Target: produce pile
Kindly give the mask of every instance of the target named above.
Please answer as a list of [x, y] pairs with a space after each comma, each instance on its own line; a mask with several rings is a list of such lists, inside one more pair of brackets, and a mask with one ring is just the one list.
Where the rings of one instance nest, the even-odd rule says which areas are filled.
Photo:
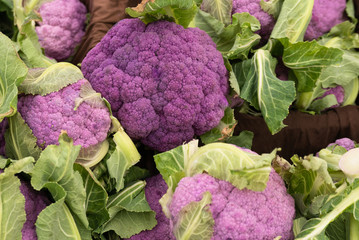
[[352, 138], [339, 138], [319, 151], [303, 156], [296, 154], [284, 160], [280, 146], [262, 154], [251, 151], [253, 136], [251, 131], [233, 132], [239, 123], [234, 112], [262, 117], [273, 136], [286, 127], [283, 122], [291, 111], [300, 111], [309, 115], [318, 115], [349, 105], [355, 106], [359, 90], [359, 36], [355, 31], [357, 22], [353, 0], [335, 0], [144, 0], [137, 7], [125, 9], [130, 18], [117, 22], [77, 66], [70, 63], [84, 37], [91, 14], [80, 0], [0, 0], [0, 239], [46, 240], [50, 239], [97, 240], [124, 239], [141, 240], [164, 239], [172, 240], [309, 239], [351, 240], [359, 239], [359, 144]]

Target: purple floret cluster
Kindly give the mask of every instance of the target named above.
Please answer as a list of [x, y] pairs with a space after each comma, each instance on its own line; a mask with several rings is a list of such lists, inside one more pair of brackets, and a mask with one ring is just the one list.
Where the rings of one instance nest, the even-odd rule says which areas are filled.
[[131, 237], [130, 240], [153, 240], [155, 239], [170, 240], [171, 233], [170, 232], [169, 220], [162, 211], [162, 207], [159, 202], [160, 198], [166, 193], [167, 189], [167, 185], [160, 174], [146, 179], [145, 195], [148, 202], [151, 208], [156, 214], [157, 225], [151, 230], [143, 231], [140, 233]]
[[111, 125], [110, 113], [105, 104], [99, 106], [83, 101], [75, 111], [75, 101], [80, 95], [81, 86], [85, 84], [91, 85], [87, 80], [83, 79], [62, 89], [44, 96], [38, 95], [24, 95], [19, 97], [18, 104], [18, 110], [21, 115], [32, 131], [37, 140], [37, 145], [43, 148], [49, 145], [54, 144], [58, 144], [58, 139], [62, 130], [66, 131], [69, 137], [73, 139], [75, 145], [80, 145], [85, 148], [95, 145], [105, 140]]
[[333, 94], [335, 96], [338, 103], [328, 108], [335, 108], [341, 106], [344, 101], [345, 93], [345, 91], [343, 87], [339, 85], [338, 86], [331, 88], [327, 88], [325, 92], [322, 96], [321, 96], [316, 99], [321, 99], [328, 95]]
[[[304, 40], [312, 40], [317, 38], [328, 32], [331, 28], [345, 20], [344, 14], [346, 6], [346, 0], [315, 0], [312, 12], [312, 17], [304, 37]], [[236, 13], [247, 12], [257, 18], [261, 24], [261, 28], [258, 32], [262, 37], [264, 39], [268, 39], [272, 31], [276, 21], [273, 17], [262, 9], [260, 5], [261, 0], [233, 0], [232, 14]]]
[[224, 110], [227, 105], [226, 94], [228, 90], [228, 74], [224, 64], [222, 56], [209, 36], [202, 30], [195, 28], [184, 29], [183, 27], [172, 22], [160, 21], [146, 25], [138, 19], [125, 19], [116, 24], [104, 37], [87, 55], [82, 63], [82, 71], [95, 90], [99, 92], [110, 102], [113, 113], [119, 120], [131, 138], [141, 140], [143, 144], [159, 151], [166, 151], [192, 139], [196, 135], [200, 135], [216, 126], [224, 115]]
[[64, 60], [73, 54], [76, 46], [80, 43], [85, 33], [85, 26], [87, 10], [84, 4], [77, 0], [56, 0], [42, 4], [39, 10], [42, 20], [36, 28], [37, 33], [41, 47], [44, 48], [46, 56], [56, 59], [58, 61]]
[[37, 191], [33, 189], [29, 183], [21, 180], [20, 191], [24, 195], [25, 199], [25, 203], [26, 221], [23, 226], [22, 231], [22, 240], [37, 240], [37, 237], [35, 223], [40, 212], [45, 208], [51, 203], [47, 196], [42, 192]]
[[1, 156], [5, 156], [5, 143], [6, 145], [5, 138], [5, 133], [8, 126], [8, 121], [6, 117], [0, 124], [0, 154]]
[[337, 146], [337, 145], [342, 147], [346, 149], [348, 151], [356, 147], [356, 145], [355, 141], [352, 140], [348, 138], [339, 138], [341, 139], [337, 139], [334, 143], [329, 144], [328, 147], [333, 146]]
[[212, 240], [224, 240], [229, 239], [244, 240], [273, 239], [280, 235], [282, 240], [289, 239], [293, 239], [292, 225], [295, 215], [295, 206], [294, 199], [287, 193], [285, 185], [281, 177], [273, 170], [270, 174], [266, 189], [262, 192], [255, 192], [247, 189], [241, 190], [238, 189], [228, 182], [218, 179], [206, 174], [198, 174], [192, 177], [185, 177], [179, 182], [170, 205], [171, 219], [171, 225], [174, 225], [181, 209], [191, 202], [201, 200], [204, 192], [209, 191], [212, 196], [212, 201], [210, 207], [215, 223]]

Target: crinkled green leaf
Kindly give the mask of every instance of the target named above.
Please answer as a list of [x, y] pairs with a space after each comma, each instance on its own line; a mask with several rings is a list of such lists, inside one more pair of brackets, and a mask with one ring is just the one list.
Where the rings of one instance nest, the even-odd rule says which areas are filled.
[[81, 147], [80, 145], [73, 146], [73, 140], [69, 138], [66, 134], [61, 134], [59, 140], [59, 145], [49, 145], [41, 154], [33, 170], [31, 182], [32, 186], [37, 190], [41, 189], [48, 183], [55, 183], [61, 186], [66, 192], [65, 202], [69, 208], [79, 219], [84, 226], [88, 227], [89, 223], [86, 214], [86, 190], [84, 186], [82, 178], [79, 172], [73, 170], [73, 166]]
[[84, 77], [80, 69], [74, 65], [64, 62], [54, 64], [47, 68], [40, 68], [30, 69], [25, 79], [19, 87], [19, 90], [25, 94], [40, 95], [44, 96], [52, 92], [56, 92], [68, 85], [76, 82]]
[[173, 228], [173, 232], [177, 240], [194, 240], [211, 239], [213, 235], [213, 230], [215, 222], [213, 218], [212, 213], [209, 208], [212, 198], [211, 194], [208, 191], [203, 194], [202, 200], [198, 202], [192, 202], [182, 208], [179, 213], [177, 221]]
[[17, 88], [24, 79], [28, 71], [28, 69], [18, 55], [14, 45], [10, 39], [2, 33], [0, 32], [0, 71], [0, 121], [7, 116], [11, 116], [16, 113], [17, 105], [17, 100], [18, 90]]
[[226, 25], [229, 25], [232, 21], [231, 17], [232, 11], [232, 0], [203, 0], [201, 5], [201, 9], [209, 14], [214, 17], [221, 22]]
[[201, 147], [193, 154], [185, 164], [185, 176], [193, 176], [197, 174], [205, 172], [218, 179], [227, 181], [239, 189], [245, 188], [256, 191], [262, 191], [265, 189], [271, 169], [271, 162], [276, 156], [276, 150], [269, 154], [258, 155], [246, 152], [239, 148], [231, 144], [221, 143], [212, 143]]
[[283, 4], [279, 16], [273, 29], [270, 37], [277, 39], [284, 38], [288, 38], [290, 42], [294, 42], [303, 41], [305, 32], [310, 21], [312, 16], [312, 11], [314, 3], [314, 0], [287, 0], [283, 2]]
[[327, 67], [331, 66], [335, 64], [339, 64], [342, 60], [343, 55], [343, 51], [338, 49], [333, 48], [329, 48], [319, 45], [316, 41], [308, 42], [300, 42], [292, 44], [283, 39], [281, 41], [284, 46], [283, 61], [287, 68], [292, 69], [295, 75], [298, 80], [297, 85], [297, 90], [300, 92], [305, 92], [312, 91], [320, 75], [322, 70]]
[[124, 178], [126, 171], [140, 160], [141, 157], [134, 144], [127, 134], [121, 129], [113, 136], [113, 140], [116, 145], [115, 149], [107, 161], [106, 160], [108, 170], [111, 178], [114, 178], [116, 181], [116, 189], [117, 191], [121, 190], [124, 186]]
[[108, 197], [106, 190], [104, 189], [95, 177], [90, 169], [83, 166], [75, 163], [74, 166], [74, 170], [80, 173], [86, 190], [86, 201], [85, 203], [86, 207], [86, 211], [87, 217], [89, 221], [89, 225], [92, 229], [96, 229], [109, 219], [109, 214], [106, 208]]
[[296, 92], [295, 87], [295, 83], [292, 81], [282, 81], [276, 77], [275, 70], [276, 61], [267, 50], [257, 50], [252, 59], [237, 63], [232, 66], [239, 82], [241, 92], [240, 96], [261, 112], [264, 119], [271, 133], [274, 134], [278, 132], [285, 127], [283, 121], [289, 113], [289, 108], [295, 99]]
[[203, 11], [199, 10], [195, 17], [194, 21], [194, 25], [199, 28], [206, 32], [212, 39], [216, 45], [217, 49], [226, 57], [229, 59], [248, 59], [248, 54], [253, 47], [259, 43], [260, 37], [258, 34], [254, 34], [254, 32], [260, 29], [260, 25], [259, 21], [248, 13], [237, 13], [232, 16], [232, 24], [227, 26], [213, 17], [209, 14]]
[[146, 24], [162, 19], [167, 19], [173, 21], [182, 26], [187, 27], [190, 23], [195, 15], [198, 9], [196, 1], [190, 0], [155, 0], [157, 1], [149, 0], [143, 0], [137, 7], [133, 8], [126, 8], [126, 13], [132, 17], [139, 18]]
[[0, 173], [0, 239], [3, 240], [13, 239], [16, 240], [21, 240], [22, 238], [21, 230], [26, 219], [25, 206], [25, 199], [23, 195], [20, 190], [20, 180], [14, 175], [23, 171], [28, 168], [33, 165], [34, 160], [31, 156], [23, 159], [16, 161], [7, 168], [5, 169], [3, 173]]
[[111, 219], [104, 225], [101, 231], [103, 233], [112, 230], [116, 232], [119, 236], [123, 238], [127, 238], [144, 230], [149, 230], [153, 228], [157, 223], [155, 218], [155, 214], [150, 207], [147, 202], [144, 192], [145, 182], [143, 181], [138, 181], [125, 188], [121, 191], [111, 196], [110, 197], [107, 206], [108, 207]]
[[5, 148], [7, 156], [13, 159], [21, 159], [28, 156], [32, 156], [36, 159], [38, 159], [42, 150], [37, 146], [37, 141], [36, 137], [32, 133], [32, 131], [22, 118], [20, 114], [21, 113], [17, 113], [8, 119], [9, 127], [5, 133], [5, 139], [6, 143]]

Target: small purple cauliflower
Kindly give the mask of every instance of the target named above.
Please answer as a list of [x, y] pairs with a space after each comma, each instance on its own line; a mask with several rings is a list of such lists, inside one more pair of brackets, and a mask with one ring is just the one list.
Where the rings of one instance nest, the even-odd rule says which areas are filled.
[[160, 198], [166, 193], [167, 189], [167, 185], [160, 174], [147, 179], [146, 180], [145, 194], [147, 202], [148, 202], [151, 208], [156, 214], [157, 225], [151, 230], [144, 231], [129, 238], [131, 240], [152, 240], [156, 239], [169, 240], [171, 235], [170, 232], [169, 220], [162, 211], [162, 207], [159, 202]]
[[275, 24], [275, 19], [269, 14], [262, 9], [260, 3], [261, 0], [233, 0], [233, 2], [232, 15], [236, 13], [247, 12], [249, 13], [258, 19], [261, 25], [261, 29], [257, 33], [262, 36], [263, 39], [268, 39]]
[[[51, 204], [51, 202], [48, 197], [44, 192], [40, 192], [33, 189], [30, 183], [25, 181], [21, 180], [20, 191], [23, 195], [25, 199], [25, 206], [26, 220], [21, 230], [22, 234], [22, 240], [37, 240], [36, 228], [35, 224], [38, 216], [41, 211]], [[0, 169], [0, 174], [4, 172]]]
[[339, 85], [335, 86], [337, 87], [329, 88], [324, 89], [326, 90], [324, 94], [316, 99], [321, 99], [328, 95], [333, 94], [335, 96], [338, 103], [334, 105], [329, 107], [330, 108], [334, 108], [338, 107], [342, 105], [344, 101], [345, 91], [343, 87]]
[[48, 206], [51, 202], [48, 198], [43, 192], [39, 192], [33, 189], [29, 183], [21, 180], [20, 191], [24, 195], [25, 199], [25, 204], [26, 220], [23, 226], [22, 231], [22, 240], [37, 240], [36, 228], [35, 225], [37, 217], [42, 210]]
[[209, 36], [203, 31], [197, 28], [185, 28], [172, 22], [160, 21], [146, 25], [138, 19], [125, 19], [116, 24], [87, 55], [82, 63], [82, 70], [85, 76], [91, 83], [94, 89], [102, 94], [110, 103], [114, 114], [132, 139], [140, 140], [144, 144], [159, 151], [166, 151], [192, 139], [194, 135], [201, 135], [216, 126], [224, 114], [224, 110], [227, 105], [226, 95], [228, 90], [228, 74], [224, 64], [222, 56]]
[[212, 240], [228, 240], [226, 239], [246, 240], [273, 239], [280, 235], [282, 239], [293, 239], [292, 225], [295, 215], [295, 205], [294, 200], [287, 192], [284, 182], [280, 176], [272, 169], [268, 180], [266, 189], [262, 192], [255, 192], [247, 189], [241, 190], [238, 189], [228, 182], [218, 179], [206, 174], [198, 174], [192, 177], [186, 177], [181, 179], [176, 189], [169, 207], [171, 214], [171, 226], [175, 225], [181, 209], [188, 204], [194, 201], [200, 201], [207, 190], [212, 194], [212, 200], [210, 207], [214, 220], [214, 231]]
[[307, 40], [312, 40], [317, 38], [328, 32], [333, 27], [341, 22], [345, 21], [344, 15], [346, 7], [346, 0], [315, 0], [314, 3], [311, 20], [307, 28], [304, 39]]
[[5, 132], [8, 126], [8, 121], [6, 117], [0, 124], [0, 154], [1, 156], [5, 156]]
[[77, 0], [55, 0], [53, 1], [45, 3], [40, 6], [39, 10], [42, 20], [36, 28], [36, 31], [39, 38], [40, 45], [44, 48], [46, 56], [56, 59], [58, 61], [64, 60], [69, 57], [74, 53], [75, 48], [80, 42], [85, 33], [85, 26], [87, 10], [84, 4]]
[[334, 143], [329, 144], [327, 147], [333, 146], [337, 146], [337, 145], [342, 147], [346, 149], [348, 151], [354, 148], [356, 148], [356, 144], [355, 141], [352, 140], [348, 138], [339, 138], [341, 139], [337, 139]]
[[[312, 12], [312, 17], [310, 22], [305, 33], [304, 40], [312, 40], [317, 38], [328, 32], [333, 27], [341, 22], [345, 21], [344, 13], [346, 6], [346, 0], [315, 0]], [[236, 13], [247, 12], [257, 18], [261, 24], [261, 28], [258, 32], [262, 37], [264, 39], [268, 39], [272, 31], [276, 21], [273, 17], [262, 9], [260, 5], [261, 0], [233, 0], [232, 14]]]
[[66, 131], [69, 137], [73, 139], [75, 145], [80, 145], [85, 148], [95, 145], [105, 140], [111, 125], [110, 112], [104, 103], [101, 104], [84, 101], [75, 110], [76, 103], [81, 97], [81, 88], [91, 88], [90, 84], [87, 80], [83, 79], [73, 84], [63, 88], [57, 92], [50, 93], [44, 96], [38, 95], [23, 95], [19, 97], [18, 104], [18, 110], [21, 115], [32, 131], [37, 140], [37, 145], [43, 148], [49, 145], [54, 144], [58, 144], [58, 139], [62, 130]]

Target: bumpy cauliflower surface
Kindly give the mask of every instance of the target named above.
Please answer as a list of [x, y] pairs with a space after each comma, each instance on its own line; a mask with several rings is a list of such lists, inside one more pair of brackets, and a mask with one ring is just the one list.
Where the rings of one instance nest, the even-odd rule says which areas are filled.
[[40, 44], [44, 49], [46, 55], [59, 61], [63, 60], [71, 56], [74, 52], [75, 48], [80, 42], [85, 33], [85, 26], [87, 10], [84, 4], [77, 0], [56, 0], [44, 3], [40, 6], [39, 10], [42, 20], [36, 28], [36, 31], [39, 38]]
[[339, 138], [341, 139], [337, 139], [334, 143], [329, 144], [328, 147], [330, 146], [334, 146], [338, 145], [345, 148], [348, 151], [354, 148], [356, 148], [355, 142], [349, 138]]
[[82, 71], [95, 90], [99, 92], [110, 102], [114, 114], [119, 120], [131, 138], [139, 140], [146, 145], [159, 151], [166, 151], [192, 139], [194, 135], [200, 135], [216, 126], [224, 115], [224, 109], [228, 104], [225, 96], [228, 88], [228, 74], [224, 64], [222, 56], [209, 36], [203, 31], [196, 28], [185, 29], [181, 26], [171, 22], [159, 21], [146, 25], [138, 19], [125, 19], [116, 24], [104, 37], [87, 55], [82, 63]]
[[[317, 38], [328, 32], [331, 28], [345, 20], [344, 16], [344, 12], [346, 7], [346, 0], [315, 0], [312, 12], [312, 17], [305, 34], [304, 40], [312, 40]], [[261, 28], [258, 32], [262, 37], [264, 39], [268, 39], [275, 24], [276, 20], [269, 14], [262, 9], [260, 5], [261, 0], [233, 0], [232, 14], [237, 13], [243, 12], [247, 12], [254, 16], [258, 19], [261, 24]]]
[[63, 88], [57, 92], [54, 92], [44, 96], [38, 95], [24, 95], [19, 97], [18, 104], [18, 111], [29, 126], [37, 140], [37, 144], [44, 149], [48, 145], [53, 144], [57, 144], [59, 136], [62, 130], [66, 131], [69, 137], [73, 139], [75, 145], [80, 145], [85, 148], [95, 145], [105, 140], [111, 124], [110, 114], [105, 104], [99, 106], [83, 101], [75, 111], [75, 100], [80, 97], [81, 86], [85, 84], [91, 85], [87, 80], [83, 79], [75, 83]]
[[146, 199], [151, 208], [156, 214], [157, 225], [151, 230], [144, 231], [131, 237], [130, 240], [152, 240], [157, 239], [170, 240], [170, 234], [169, 219], [165, 215], [162, 210], [162, 208], [159, 202], [160, 198], [166, 193], [167, 189], [167, 185], [160, 174], [149, 178], [145, 180], [147, 184], [145, 188], [145, 193]]
[[244, 240], [259, 240], [266, 239], [271, 240], [278, 236], [282, 236], [282, 239], [293, 239], [292, 225], [295, 215], [295, 206], [294, 199], [287, 193], [286, 188], [282, 179], [273, 169], [270, 174], [266, 189], [262, 192], [255, 192], [247, 189], [241, 190], [238, 189], [228, 182], [218, 179], [206, 174], [198, 174], [192, 177], [184, 177], [179, 183], [176, 189], [169, 207], [171, 214], [171, 225], [176, 224], [176, 220], [181, 209], [191, 202], [201, 200], [204, 192], [209, 191], [212, 196], [212, 201], [210, 208], [215, 222], [212, 240], [225, 240], [229, 239]]
[[37, 238], [35, 223], [40, 212], [47, 206], [51, 203], [47, 196], [42, 192], [37, 191], [33, 189], [29, 183], [21, 180], [20, 191], [24, 195], [25, 199], [25, 204], [26, 220], [23, 226], [22, 231], [22, 240], [36, 240]]

